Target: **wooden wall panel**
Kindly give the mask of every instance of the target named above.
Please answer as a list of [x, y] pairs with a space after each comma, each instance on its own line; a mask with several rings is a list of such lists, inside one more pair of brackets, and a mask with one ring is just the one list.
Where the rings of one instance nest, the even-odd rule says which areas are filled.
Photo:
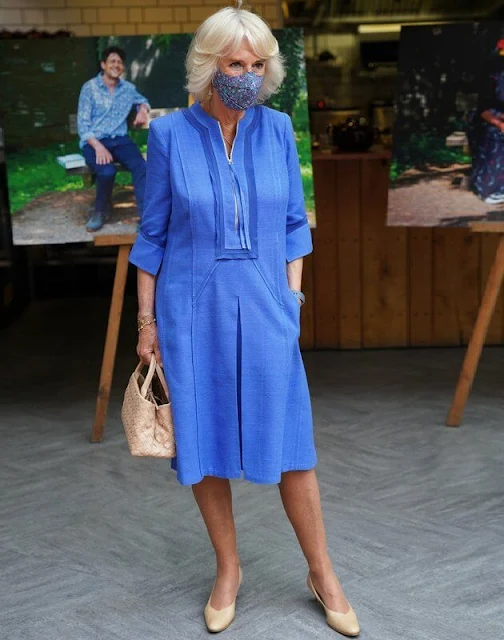
[[349, 160], [338, 164], [338, 188], [336, 196], [337, 234], [338, 279], [339, 305], [339, 344], [341, 348], [360, 348], [362, 344], [362, 303], [361, 280], [361, 217], [360, 160]]
[[473, 233], [468, 230], [464, 230], [463, 239], [464, 246], [462, 250], [462, 262], [459, 274], [459, 289], [458, 294], [459, 302], [457, 306], [461, 330], [461, 344], [466, 344], [469, 342], [477, 316], [481, 299], [480, 284], [481, 242], [481, 234], [477, 233]]
[[315, 344], [317, 348], [335, 348], [339, 346], [338, 272], [337, 241], [337, 220], [338, 214], [335, 208], [339, 186], [338, 174], [339, 164], [328, 161], [319, 161], [314, 174], [314, 185], [316, 200], [317, 225], [313, 232], [314, 248], [313, 260], [314, 272], [323, 277], [317, 277], [314, 281], [314, 302], [316, 310], [315, 321]]
[[[481, 234], [481, 241], [480, 283], [480, 292], [482, 296], [485, 289], [488, 276], [495, 257], [499, 238], [499, 234]], [[494, 315], [488, 330], [486, 344], [501, 344], [504, 340], [504, 292], [501, 292], [496, 304]]]
[[433, 334], [433, 345], [458, 345], [467, 343], [470, 337], [478, 309], [480, 296], [479, 286], [480, 242], [479, 234], [471, 234], [467, 229], [453, 228], [443, 228], [433, 230], [434, 244]]
[[428, 346], [432, 344], [433, 328], [432, 301], [433, 252], [432, 247], [432, 230], [428, 228], [409, 228], [408, 233], [408, 256], [409, 278], [409, 345], [414, 346]]
[[460, 246], [460, 241], [457, 242], [456, 235], [460, 236], [461, 231], [456, 229], [433, 229], [433, 259], [434, 263], [433, 300], [433, 344], [440, 345], [456, 345], [460, 343], [460, 334], [457, 320], [456, 303], [453, 294], [453, 280], [457, 278], [457, 268], [453, 261], [453, 255], [457, 253], [453, 249], [453, 245]]
[[408, 342], [407, 266], [407, 230], [403, 228], [391, 228], [386, 226], [386, 208], [388, 189], [388, 162], [370, 160], [361, 162], [362, 242], [362, 255], [363, 333], [362, 342], [365, 347], [407, 346]]

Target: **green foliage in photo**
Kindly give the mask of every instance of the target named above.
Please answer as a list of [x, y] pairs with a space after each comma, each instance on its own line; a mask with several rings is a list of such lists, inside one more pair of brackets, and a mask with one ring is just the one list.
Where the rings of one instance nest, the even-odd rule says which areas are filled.
[[66, 191], [83, 188], [82, 175], [67, 176], [64, 168], [56, 162], [56, 156], [79, 153], [78, 142], [65, 144], [54, 143], [42, 148], [26, 149], [20, 152], [8, 156], [7, 161], [10, 207], [12, 213], [17, 212], [30, 202], [39, 196], [56, 191]]
[[307, 102], [307, 92], [305, 91], [300, 93], [292, 114], [292, 119], [295, 132], [296, 143], [300, 161], [306, 208], [310, 212], [315, 212], [315, 206], [313, 180], [313, 168], [312, 163], [311, 140]]
[[[26, 149], [14, 154], [9, 154], [7, 165], [11, 212], [15, 213], [39, 196], [50, 193], [84, 189], [84, 183], [81, 175], [68, 175], [63, 167], [56, 162], [56, 157], [81, 152], [77, 140], [70, 143], [54, 143], [42, 148]], [[148, 130], [143, 129], [130, 131], [131, 136], [142, 152], [146, 152]], [[132, 184], [130, 172], [125, 171], [117, 173], [116, 180], [116, 185], [128, 185]]]
[[407, 139], [403, 141], [400, 154], [396, 154], [391, 163], [390, 172], [390, 179], [392, 184], [398, 180], [405, 171], [412, 168], [426, 171], [431, 167], [448, 167], [455, 164], [467, 164], [471, 163], [471, 156], [464, 152], [463, 147], [447, 147], [446, 142], [444, 137], [435, 134], [423, 133], [413, 134]]
[[273, 32], [279, 43], [279, 47], [284, 61], [286, 72], [285, 78], [279, 90], [268, 101], [269, 106], [278, 110], [287, 112], [292, 118], [301, 93], [306, 90], [306, 76], [304, 58], [304, 45], [303, 32], [298, 29], [284, 29]]

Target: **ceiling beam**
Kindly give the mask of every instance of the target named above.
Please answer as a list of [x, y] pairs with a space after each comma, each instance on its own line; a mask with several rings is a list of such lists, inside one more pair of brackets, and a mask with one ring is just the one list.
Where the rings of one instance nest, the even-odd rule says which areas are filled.
[[375, 23], [375, 24], [384, 23], [406, 23], [432, 21], [446, 22], [454, 20], [465, 20], [467, 21], [484, 18], [487, 14], [482, 8], [471, 14], [464, 12], [442, 13], [410, 14], [374, 15], [370, 14], [357, 16], [332, 16], [325, 19], [323, 23], [346, 24], [344, 25]]

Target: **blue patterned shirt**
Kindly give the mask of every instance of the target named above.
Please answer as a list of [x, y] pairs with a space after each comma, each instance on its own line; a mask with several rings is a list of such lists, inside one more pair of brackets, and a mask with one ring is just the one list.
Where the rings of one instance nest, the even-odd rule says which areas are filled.
[[112, 93], [103, 80], [102, 74], [101, 73], [84, 84], [80, 93], [78, 107], [77, 126], [81, 149], [91, 137], [101, 139], [108, 136], [122, 136], [127, 134], [127, 117], [134, 105], [148, 104], [148, 100], [138, 92], [135, 85], [121, 78]]

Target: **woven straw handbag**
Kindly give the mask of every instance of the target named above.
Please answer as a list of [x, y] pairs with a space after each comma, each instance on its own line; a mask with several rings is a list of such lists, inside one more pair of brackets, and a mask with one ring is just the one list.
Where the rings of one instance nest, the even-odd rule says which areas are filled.
[[140, 361], [130, 378], [125, 392], [121, 415], [130, 451], [133, 456], [144, 456], [160, 458], [171, 458], [175, 456], [176, 452], [171, 405], [167, 386], [162, 369], [157, 363], [153, 353], [145, 379], [141, 373], [144, 364]]

